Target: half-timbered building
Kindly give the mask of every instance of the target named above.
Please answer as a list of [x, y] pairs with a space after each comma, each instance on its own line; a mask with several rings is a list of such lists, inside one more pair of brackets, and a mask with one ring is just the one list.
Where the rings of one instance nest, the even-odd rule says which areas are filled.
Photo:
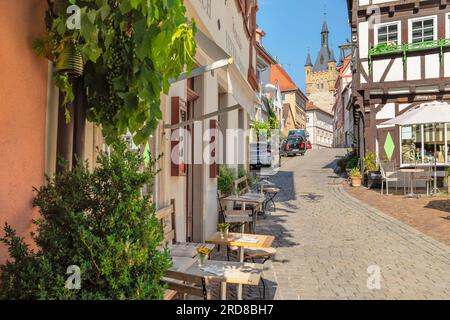
[[355, 53], [353, 87], [355, 114], [355, 124], [358, 125], [360, 153], [376, 152], [379, 160], [393, 160], [400, 166], [409, 166], [414, 163], [425, 164], [427, 156], [435, 157], [441, 167], [450, 163], [450, 122], [435, 125], [395, 126], [382, 126], [383, 123], [402, 114], [411, 108], [427, 102], [449, 102], [450, 98], [450, 1], [446, 0], [347, 0], [352, 31], [352, 41], [356, 48]]

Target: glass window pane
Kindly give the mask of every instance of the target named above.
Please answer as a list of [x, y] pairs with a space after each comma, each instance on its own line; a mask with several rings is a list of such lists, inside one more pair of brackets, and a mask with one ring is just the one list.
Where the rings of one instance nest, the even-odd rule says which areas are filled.
[[398, 25], [396, 24], [392, 25], [390, 25], [389, 28], [389, 32], [397, 32], [398, 28]]
[[417, 22], [413, 22], [412, 25], [412, 29], [415, 30], [422, 29], [423, 26], [422, 21], [415, 21]]
[[421, 125], [414, 125], [412, 126], [406, 126], [401, 128], [402, 148], [402, 164], [415, 164], [416, 161], [421, 162], [422, 160], [422, 142]]
[[383, 36], [379, 36], [378, 38], [378, 42], [379, 44], [383, 43], [387, 43], [387, 36], [385, 35]]
[[438, 124], [434, 125], [432, 124], [424, 125], [424, 142], [425, 156], [432, 162], [434, 162], [434, 157], [436, 157], [437, 163], [441, 164], [445, 164], [445, 143], [444, 138], [445, 140], [444, 129], [444, 124]]
[[398, 38], [396, 34], [394, 35], [389, 36], [389, 39], [387, 39], [391, 42], [398, 43]]
[[422, 37], [422, 30], [418, 31], [413, 31], [412, 35], [414, 36], [412, 37]]
[[423, 25], [425, 26], [423, 27], [428, 27], [432, 26], [430, 27], [434, 26], [434, 19], [430, 19], [428, 20], [424, 20]]

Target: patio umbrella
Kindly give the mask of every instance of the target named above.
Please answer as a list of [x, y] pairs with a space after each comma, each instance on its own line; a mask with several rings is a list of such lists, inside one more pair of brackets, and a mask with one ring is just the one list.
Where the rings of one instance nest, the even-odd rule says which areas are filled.
[[450, 105], [446, 103], [437, 101], [430, 103], [425, 103], [412, 108], [406, 112], [399, 116], [388, 121], [382, 123], [381, 126], [390, 126], [394, 125], [407, 126], [419, 124], [433, 124], [450, 122]]
[[[435, 101], [430, 103], [425, 103], [412, 108], [401, 115], [388, 121], [382, 123], [381, 126], [392, 126], [396, 125], [403, 126], [407, 126], [423, 124], [430, 124], [435, 125], [439, 123], [446, 123], [450, 122], [450, 106], [448, 103]], [[434, 180], [434, 185], [433, 194], [439, 191], [437, 187], [437, 163], [436, 154], [437, 148], [435, 140], [434, 147], [434, 163], [435, 167]]]

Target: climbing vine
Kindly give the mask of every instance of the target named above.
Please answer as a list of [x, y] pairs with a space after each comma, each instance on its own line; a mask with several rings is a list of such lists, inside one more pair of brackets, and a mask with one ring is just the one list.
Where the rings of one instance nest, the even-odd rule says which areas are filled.
[[268, 112], [268, 122], [264, 122], [256, 121], [253, 124], [253, 129], [254, 129], [257, 136], [264, 135], [266, 135], [267, 138], [271, 138], [273, 132], [275, 131], [279, 131], [280, 127], [279, 119], [278, 119], [276, 114], [273, 109], [273, 105], [270, 101], [270, 100], [265, 97], [263, 97], [263, 104], [268, 106], [267, 110]]
[[[185, 16], [186, 11], [182, 0], [56, 0], [48, 1], [49, 7], [46, 17], [47, 35], [34, 41], [34, 48], [39, 55], [57, 62], [69, 44], [75, 45], [76, 52], [81, 53], [83, 61], [82, 79], [87, 93], [88, 106], [87, 115], [89, 120], [101, 125], [106, 141], [111, 141], [116, 137], [132, 132], [136, 145], [145, 142], [153, 132], [162, 116], [160, 108], [160, 93], [168, 93], [170, 79], [175, 79], [184, 71], [190, 72], [193, 65], [196, 47], [194, 38], [196, 28], [194, 20], [188, 21]], [[74, 97], [69, 74], [55, 73], [55, 83], [65, 95], [64, 104], [73, 101]], [[74, 4], [79, 8], [80, 28], [69, 28], [68, 23], [77, 14], [67, 9]]]

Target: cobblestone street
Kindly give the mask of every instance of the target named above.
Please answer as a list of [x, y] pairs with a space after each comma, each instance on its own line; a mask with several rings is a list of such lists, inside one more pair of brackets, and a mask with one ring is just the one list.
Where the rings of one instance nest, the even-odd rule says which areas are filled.
[[[344, 154], [345, 150], [312, 150], [304, 157], [288, 158], [284, 163], [281, 171], [270, 180], [282, 186], [283, 191], [278, 195], [277, 212], [259, 223], [258, 233], [271, 234], [276, 235], [277, 256], [265, 276], [270, 282], [270, 298], [279, 299], [450, 299], [450, 248], [383, 213], [353, 198], [343, 189], [342, 179], [335, 175], [333, 169], [336, 157]], [[369, 276], [368, 266], [379, 266], [382, 277], [380, 290], [369, 290], [367, 284]]]

